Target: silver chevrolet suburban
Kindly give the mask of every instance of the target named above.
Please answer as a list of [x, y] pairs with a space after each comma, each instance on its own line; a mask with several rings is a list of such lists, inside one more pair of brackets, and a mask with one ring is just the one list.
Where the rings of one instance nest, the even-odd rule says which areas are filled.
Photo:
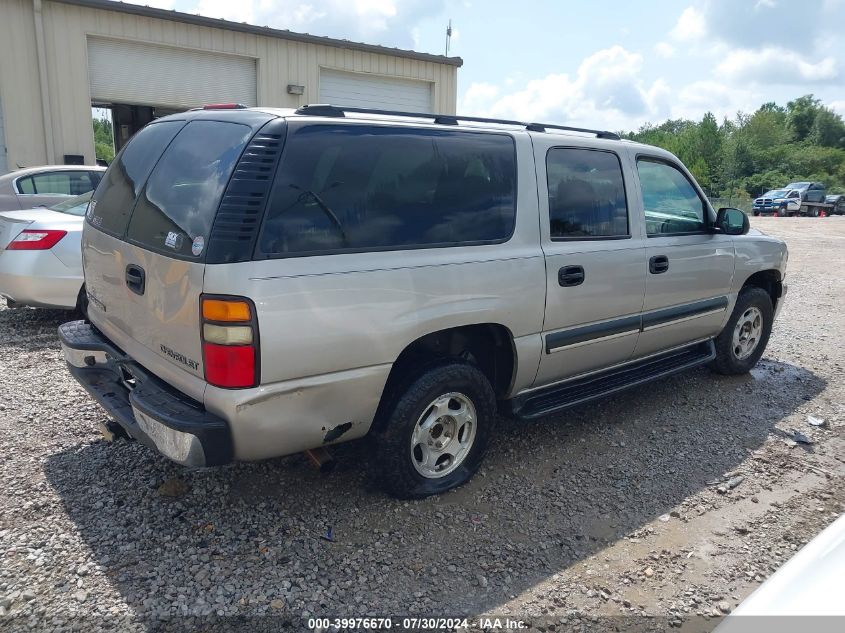
[[687, 169], [670, 152], [622, 140], [613, 133], [545, 124], [314, 105], [291, 110], [208, 107], [159, 119], [136, 134], [108, 169], [88, 208], [82, 246], [90, 320], [62, 324], [59, 333], [70, 371], [128, 434], [182, 464], [194, 466], [270, 458], [370, 435], [380, 480], [389, 493], [408, 498], [439, 493], [466, 482], [478, 468], [494, 432], [498, 410], [529, 420], [703, 363], [726, 375], [748, 372], [762, 355], [785, 293], [785, 243], [750, 230], [747, 217], [739, 209], [713, 209]]

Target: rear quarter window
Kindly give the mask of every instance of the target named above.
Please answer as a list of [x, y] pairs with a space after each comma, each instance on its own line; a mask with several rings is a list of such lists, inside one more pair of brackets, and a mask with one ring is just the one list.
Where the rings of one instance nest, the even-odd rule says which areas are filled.
[[257, 257], [268, 258], [315, 254], [493, 243], [508, 240], [514, 230], [515, 216], [516, 162], [514, 140], [508, 135], [457, 131], [328, 124], [306, 125], [289, 133], [258, 242]]
[[168, 147], [152, 172], [132, 214], [127, 232], [128, 241], [167, 255], [199, 260], [203, 257], [210, 231], [224, 190], [243, 150], [252, 135], [252, 128], [241, 124], [215, 121], [193, 121], [188, 123]]
[[87, 214], [89, 223], [99, 229], [121, 238], [126, 230], [130, 215], [140, 192], [150, 173], [165, 149], [184, 125], [183, 121], [166, 121], [148, 125], [136, 134], [121, 152], [106, 172], [95, 192]]
[[19, 179], [17, 184], [19, 193], [28, 194], [59, 195], [75, 196], [83, 194], [94, 189], [99, 181], [92, 178], [92, 172], [84, 171], [77, 171], [63, 170], [61, 171], [46, 172]]

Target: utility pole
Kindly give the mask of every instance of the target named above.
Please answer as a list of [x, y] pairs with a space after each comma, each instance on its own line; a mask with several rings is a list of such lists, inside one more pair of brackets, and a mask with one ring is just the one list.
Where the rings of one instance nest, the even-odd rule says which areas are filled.
[[449, 54], [451, 35], [452, 37], [452, 30], [451, 19], [449, 19], [448, 25], [446, 31], [446, 46], [445, 55], [448, 56]]

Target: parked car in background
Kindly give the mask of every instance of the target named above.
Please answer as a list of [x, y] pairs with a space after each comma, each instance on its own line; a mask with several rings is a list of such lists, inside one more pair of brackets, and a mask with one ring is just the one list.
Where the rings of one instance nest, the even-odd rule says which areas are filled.
[[0, 211], [30, 209], [35, 207], [52, 205], [96, 189], [106, 168], [97, 166], [82, 166], [54, 165], [22, 169], [0, 176]]
[[835, 215], [845, 215], [845, 194], [832, 194], [826, 196], [825, 203], [831, 205], [831, 208], [828, 214]]
[[80, 242], [85, 213], [93, 192], [89, 191], [83, 195], [70, 198], [49, 208], [42, 207], [26, 210], [0, 212], [0, 295], [6, 298], [9, 307], [27, 306], [84, 310], [86, 303], [85, 295], [82, 291], [83, 279]]
[[818, 182], [794, 182], [786, 185], [786, 190], [791, 190], [798, 191], [802, 202], [823, 202], [825, 197], [825, 187], [824, 183]]
[[842, 589], [845, 585], [845, 516], [844, 514], [808, 543], [781, 567], [746, 599], [739, 606], [717, 629], [716, 633], [740, 633], [803, 630], [788, 619], [778, 621], [773, 616], [839, 616], [840, 621], [818, 622], [829, 626], [813, 626], [814, 621], [805, 631], [842, 631], [841, 619], [845, 614], [845, 603], [842, 599]]
[[801, 205], [801, 199], [799, 190], [784, 188], [769, 191], [765, 193], [760, 197], [754, 200], [752, 209], [755, 216], [781, 213], [784, 209], [789, 212], [799, 212]]
[[441, 115], [389, 113], [319, 105], [296, 110], [209, 108], [161, 118], [139, 131], [114, 160], [88, 207], [82, 241], [89, 320], [65, 323], [58, 330], [70, 371], [130, 435], [181, 464], [197, 466], [270, 458], [370, 435], [376, 445], [374, 463], [384, 487], [398, 497], [424, 497], [461, 485], [477, 471], [494, 432], [498, 406], [527, 421], [704, 363], [724, 374], [746, 374], [762, 356], [786, 290], [787, 248], [782, 241], [751, 230], [744, 212], [731, 208], [713, 209], [687, 169], [669, 151], [624, 141], [612, 132]]
[[769, 191], [753, 201], [752, 209], [754, 216], [772, 214], [783, 217], [800, 215], [814, 217], [834, 213], [833, 207], [827, 199], [825, 185], [820, 182], [793, 182], [782, 188]]

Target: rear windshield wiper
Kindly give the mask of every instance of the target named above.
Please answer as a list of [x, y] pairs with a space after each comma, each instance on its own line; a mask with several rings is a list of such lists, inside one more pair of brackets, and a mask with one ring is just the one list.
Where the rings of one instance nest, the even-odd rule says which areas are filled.
[[344, 229], [339, 219], [329, 206], [325, 203], [317, 193], [311, 190], [306, 190], [292, 183], [288, 186], [302, 192], [297, 201], [303, 201], [309, 197], [313, 199], [321, 209], [332, 222], [338, 230], [345, 246], [349, 245], [348, 239]]

